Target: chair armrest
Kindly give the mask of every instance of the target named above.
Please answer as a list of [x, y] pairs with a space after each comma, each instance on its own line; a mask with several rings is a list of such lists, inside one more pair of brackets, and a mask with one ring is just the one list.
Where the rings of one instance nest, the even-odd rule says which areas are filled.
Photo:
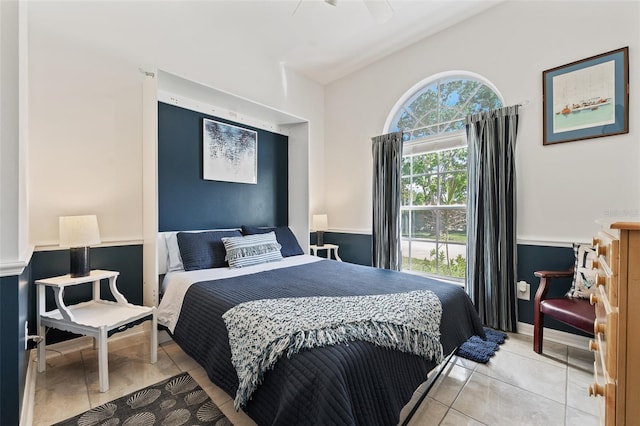
[[568, 278], [573, 277], [574, 273], [574, 267], [572, 267], [568, 270], [562, 271], [535, 271], [534, 275], [540, 278], [540, 284], [536, 293], [534, 300], [534, 308], [536, 311], [539, 310], [539, 306], [540, 302], [546, 298], [552, 278]]
[[574, 273], [574, 269], [572, 267], [571, 269], [564, 271], [549, 271], [545, 270], [541, 271], [535, 271], [534, 274], [536, 277], [543, 278], [553, 278], [572, 277]]

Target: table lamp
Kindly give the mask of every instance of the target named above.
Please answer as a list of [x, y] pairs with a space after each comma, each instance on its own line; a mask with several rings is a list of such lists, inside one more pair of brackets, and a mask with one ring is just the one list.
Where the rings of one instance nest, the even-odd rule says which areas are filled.
[[317, 240], [316, 245], [319, 246], [323, 246], [324, 244], [323, 237], [324, 231], [328, 230], [328, 218], [326, 214], [318, 214], [313, 216], [313, 227], [316, 232], [317, 236]]
[[59, 217], [59, 246], [70, 248], [70, 277], [81, 277], [88, 276], [90, 272], [90, 245], [99, 244], [100, 240], [99, 229], [96, 215], [83, 215], [79, 216], [65, 216]]

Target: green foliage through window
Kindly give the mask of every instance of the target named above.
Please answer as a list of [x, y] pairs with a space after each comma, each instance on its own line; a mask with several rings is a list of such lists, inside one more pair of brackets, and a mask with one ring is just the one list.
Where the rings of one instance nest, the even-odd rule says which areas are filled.
[[402, 131], [406, 132], [405, 140], [411, 140], [420, 139], [448, 132], [465, 130], [465, 116], [487, 110], [502, 107], [502, 101], [493, 90], [480, 81], [469, 78], [450, 77], [431, 82], [418, 91], [401, 107], [394, 118], [390, 127], [390, 131]]

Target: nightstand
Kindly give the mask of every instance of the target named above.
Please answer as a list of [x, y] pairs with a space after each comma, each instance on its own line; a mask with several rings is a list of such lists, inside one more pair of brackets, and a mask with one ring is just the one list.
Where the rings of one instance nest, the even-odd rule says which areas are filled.
[[338, 254], [339, 245], [331, 244], [325, 244], [321, 246], [314, 245], [310, 245], [310, 254], [318, 256], [318, 251], [326, 250], [327, 256], [330, 260], [332, 252], [337, 261], [342, 261]]
[[[152, 320], [150, 362], [154, 364], [157, 360], [157, 316], [155, 307], [140, 306], [129, 303], [116, 287], [116, 282], [119, 272], [100, 270], [92, 270], [88, 276], [72, 278], [69, 274], [35, 281], [38, 287], [37, 308], [37, 319], [38, 333], [42, 338], [38, 343], [38, 373], [46, 370], [45, 341], [45, 327], [50, 327], [92, 337], [98, 349], [99, 379], [100, 392], [105, 392], [109, 389], [107, 337], [110, 331], [118, 329], [122, 330], [127, 328], [132, 322], [147, 318]], [[85, 284], [93, 283], [93, 299], [89, 301], [67, 306], [62, 298], [66, 287]], [[108, 279], [111, 292], [117, 301], [115, 302], [100, 299], [100, 283], [101, 279]], [[46, 311], [45, 298], [45, 287], [51, 287], [54, 292], [54, 298], [58, 309]]]

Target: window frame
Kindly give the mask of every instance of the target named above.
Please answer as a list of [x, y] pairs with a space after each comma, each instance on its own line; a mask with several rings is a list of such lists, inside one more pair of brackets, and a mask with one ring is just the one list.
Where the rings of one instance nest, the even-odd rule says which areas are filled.
[[[383, 133], [387, 133], [398, 130], [391, 127], [398, 122], [397, 116], [402, 109], [409, 111], [409, 106], [422, 94], [424, 89], [442, 80], [473, 80], [479, 82], [493, 92], [503, 106], [504, 99], [499, 90], [489, 80], [478, 74], [466, 71], [447, 71], [427, 77], [414, 85], [397, 101], [389, 114], [385, 123]], [[403, 145], [403, 160], [408, 156], [430, 153], [434, 153], [451, 149], [468, 147], [465, 129], [455, 131], [447, 131], [419, 138], [404, 140]], [[404, 214], [408, 211], [410, 216], [412, 211], [423, 211], [430, 210], [437, 211], [465, 208], [465, 214], [467, 204], [463, 205], [443, 206], [412, 206], [413, 200], [409, 206], [403, 206], [401, 200], [401, 222]], [[463, 284], [465, 278], [409, 270], [407, 272], [436, 277], [458, 284]], [[401, 244], [409, 243], [409, 261], [411, 261], [411, 242], [418, 239], [405, 236], [401, 227]], [[441, 126], [448, 122], [439, 122], [405, 131], [412, 132], [434, 126]], [[438, 241], [439, 231], [436, 231], [436, 263], [439, 269], [438, 251], [439, 247]], [[438, 193], [442, 189], [438, 180]], [[439, 109], [441, 105], [439, 101], [435, 108]], [[401, 179], [405, 179], [405, 175], [401, 174]], [[461, 119], [456, 119], [449, 122], [455, 122]], [[412, 235], [409, 228], [408, 234]], [[439, 171], [438, 176], [443, 172]], [[411, 221], [408, 226], [412, 226]]]

